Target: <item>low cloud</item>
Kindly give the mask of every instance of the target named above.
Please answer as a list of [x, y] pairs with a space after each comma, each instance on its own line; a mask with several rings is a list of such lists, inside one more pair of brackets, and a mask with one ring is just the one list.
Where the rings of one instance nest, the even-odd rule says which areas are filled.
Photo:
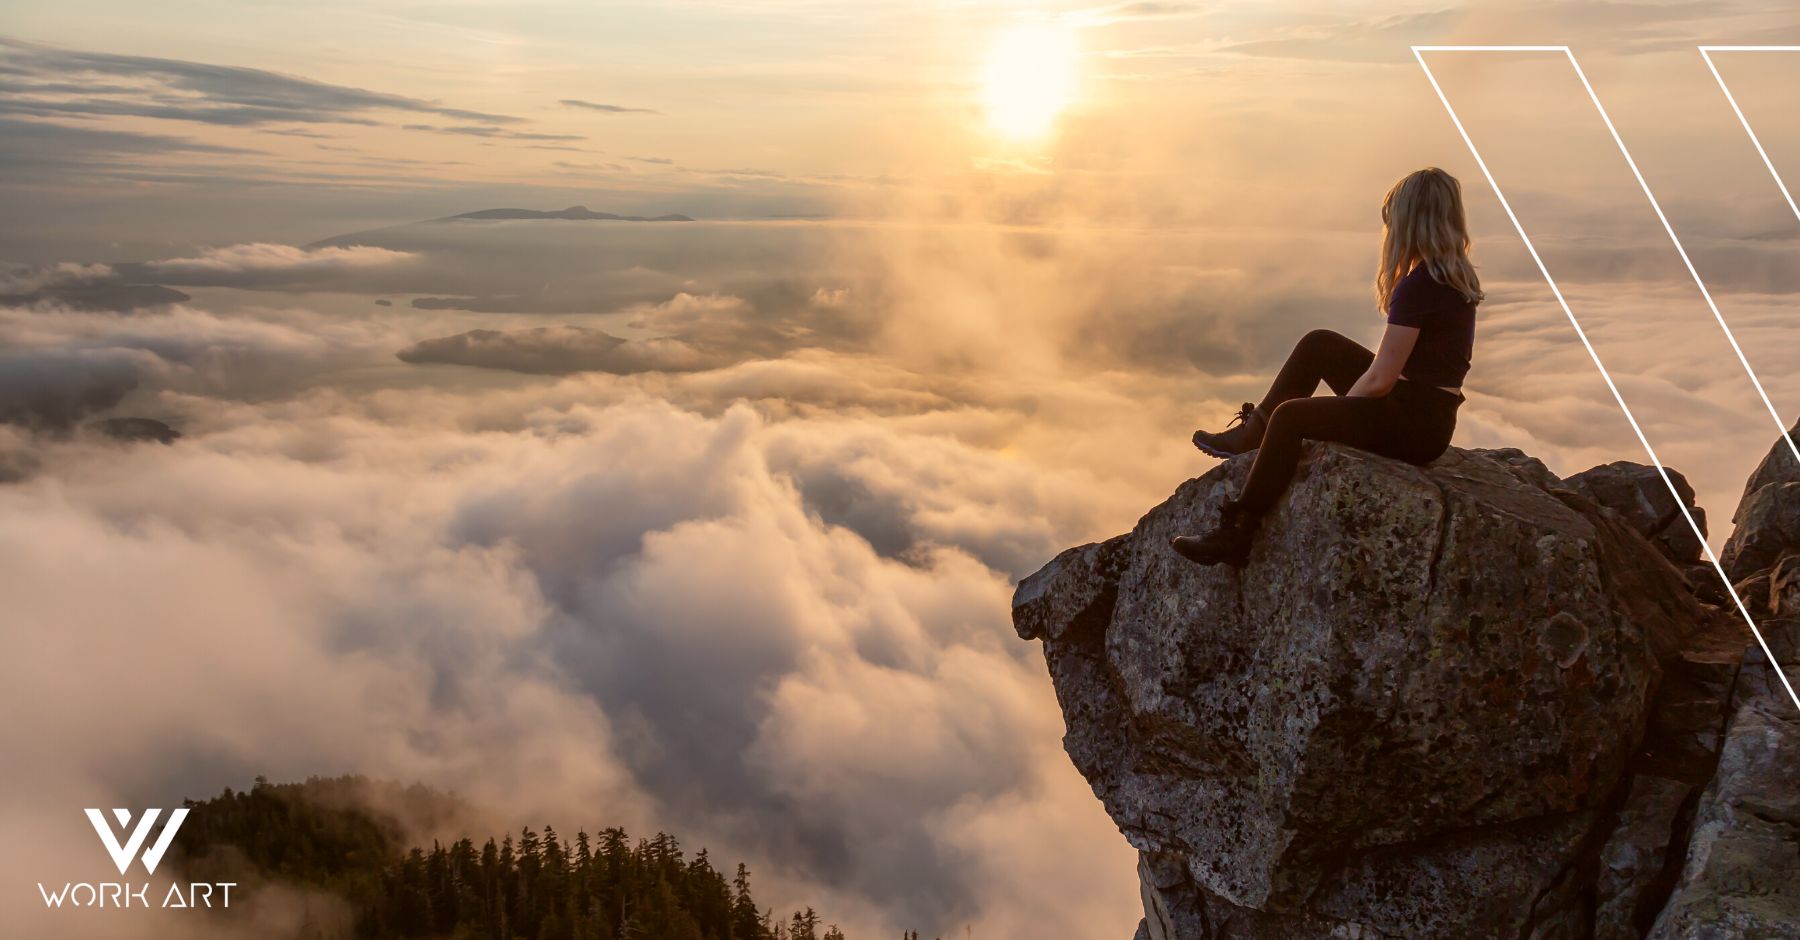
[[148, 364], [151, 357], [122, 350], [56, 350], [32, 354], [12, 350], [0, 352], [0, 423], [21, 425], [48, 430], [67, 430], [86, 417], [114, 407], [139, 384], [139, 371]]
[[[353, 770], [446, 786], [525, 821], [669, 828], [719, 857], [751, 860], [762, 896], [779, 906], [814, 904], [861, 936], [968, 924], [998, 936], [1129, 929], [1130, 854], [1060, 753], [1057, 710], [1035, 654], [1005, 628], [1011, 574], [1097, 526], [1081, 473], [1051, 474], [939, 430], [853, 415], [803, 417], [730, 404], [712, 416], [645, 395], [653, 387], [605, 376], [489, 394], [420, 389], [358, 399], [324, 391], [262, 403], [181, 394], [187, 435], [174, 446], [107, 451], [82, 439], [38, 443], [39, 475], [0, 491], [0, 580], [23, 632], [3, 676], [10, 701], [52, 718], [0, 731], [8, 752], [48, 771], [6, 788], [0, 819], [58, 845], [87, 845], [92, 835], [41, 821], [59, 806], [131, 793], [164, 797], [212, 792], [223, 780]], [[1045, 890], [1020, 876], [1069, 879], [1012, 857], [1052, 846], [1094, 861], [1077, 906], [999, 907]], [[159, 675], [96, 734], [91, 701], [62, 678], [76, 661], [96, 684]], [[92, 865], [91, 857], [57, 851], [33, 860], [32, 879]], [[658, 395], [707, 400], [704, 383], [687, 392], [668, 385]], [[854, 361], [814, 364], [856, 382]], [[867, 495], [848, 513], [838, 478]], [[1005, 837], [1008, 826], [1030, 820], [1030, 835]]]
[[[1122, 528], [1192, 458], [1184, 441], [1154, 427], [1189, 407], [1187, 383], [1100, 375], [1076, 382], [1023, 367], [1007, 376], [928, 368], [867, 350], [886, 302], [856, 279], [733, 292], [679, 292], [611, 314], [657, 336], [621, 343], [595, 327], [448, 332], [428, 314], [368, 321], [289, 310], [228, 317], [188, 306], [128, 317], [35, 309], [4, 311], [3, 338], [46, 363], [81, 352], [126, 360], [138, 385], [115, 412], [170, 417], [185, 435], [170, 447], [126, 447], [75, 436], [12, 439], [31, 475], [1, 490], [0, 561], [32, 552], [0, 589], [34, 591], [14, 606], [26, 626], [8, 695], [67, 724], [9, 731], [8, 751], [57, 768], [0, 797], [0, 821], [60, 845], [91, 842], [40, 820], [63, 800], [198, 795], [263, 772], [276, 778], [353, 770], [446, 786], [530, 821], [663, 828], [756, 868], [760, 896], [777, 905], [814, 904], [861, 937], [971, 925], [990, 936], [1129, 931], [1134, 893], [1129, 852], [1061, 753], [1056, 708], [1035, 650], [1013, 638], [1005, 620], [1010, 583], [1062, 547]], [[479, 383], [467, 373], [336, 389], [330, 375], [361, 375], [402, 349], [548, 373], [691, 336], [738, 345], [726, 366]], [[96, 677], [153, 671], [166, 679], [105, 734], [83, 734], [94, 713], [65, 682], [13, 677], [26, 664], [69, 662], [102, 649]], [[274, 265], [233, 263], [251, 251], [203, 254], [195, 277], [287, 266], [297, 250], [276, 251]], [[77, 586], [43, 574], [80, 557], [86, 602], [65, 601]], [[1079, 878], [1037, 856], [1100, 858]], [[909, 352], [928, 367], [942, 358], [921, 346]], [[201, 577], [228, 579], [229, 590], [202, 590]], [[1041, 903], [1068, 891], [1081, 905]]]
[[567, 107], [606, 113], [634, 113], [657, 114], [661, 113], [652, 109], [599, 103], [578, 99], [561, 99], [558, 103]]
[[625, 374], [646, 371], [685, 372], [727, 364], [723, 354], [707, 354], [674, 337], [628, 341], [598, 330], [572, 326], [554, 326], [502, 331], [482, 329], [418, 342], [396, 353], [401, 361], [418, 364], [453, 364], [537, 374], [558, 375], [589, 371]]
[[16, 266], [0, 269], [0, 294], [25, 294], [37, 292], [45, 289], [112, 279], [113, 271], [107, 264], [66, 262], [56, 264], [36, 267]]
[[8, 270], [0, 270], [0, 306], [48, 305], [76, 310], [126, 312], [184, 302], [190, 299], [189, 295], [160, 285], [137, 283], [123, 277], [112, 265], [61, 263], [47, 266], [15, 266]]
[[697, 348], [712, 350], [735, 361], [756, 356], [776, 357], [801, 348], [816, 347], [841, 349], [858, 347], [875, 334], [867, 318], [870, 312], [852, 307], [847, 289], [816, 289], [808, 299], [800, 300], [783, 290], [773, 294], [765, 306], [735, 295], [679, 293], [665, 302], [633, 306], [624, 311], [632, 328], [675, 337]]
[[809, 295], [778, 271], [765, 281], [751, 286], [756, 299], [731, 294], [678, 292], [664, 301], [629, 303], [617, 309], [596, 311], [597, 300], [585, 292], [471, 297], [419, 297], [411, 305], [420, 310], [457, 310], [491, 313], [605, 313], [646, 336], [626, 342], [602, 331], [573, 325], [505, 330], [478, 330], [456, 336], [433, 338], [401, 352], [400, 359], [410, 362], [444, 362], [552, 374], [589, 370], [624, 372], [651, 370], [687, 371], [725, 366], [758, 357], [777, 358], [807, 348], [846, 350], [859, 348], [876, 334], [872, 309], [858, 305], [848, 288], [815, 288]]
[[363, 245], [304, 248], [283, 244], [249, 243], [208, 249], [195, 256], [148, 262], [134, 268], [155, 280], [179, 285], [268, 286], [333, 278], [373, 268], [384, 268], [415, 260], [413, 253]]
[[405, 124], [403, 129], [474, 137], [537, 141], [578, 141], [586, 139], [580, 135], [528, 132], [478, 125], [441, 126], [418, 124]]
[[321, 372], [384, 361], [384, 348], [406, 336], [387, 326], [303, 315], [271, 320], [221, 316], [176, 303], [123, 316], [114, 312], [73, 309], [56, 301], [24, 306], [0, 306], [0, 422], [63, 432], [85, 419], [131, 404], [130, 395], [157, 417], [180, 417], [180, 411], [157, 399], [168, 396], [200, 395], [215, 399], [249, 399], [289, 394]]

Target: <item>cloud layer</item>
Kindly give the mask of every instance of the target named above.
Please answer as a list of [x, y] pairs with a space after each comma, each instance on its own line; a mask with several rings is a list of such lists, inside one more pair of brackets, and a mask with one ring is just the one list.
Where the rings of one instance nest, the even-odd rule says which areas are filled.
[[61, 115], [133, 116], [235, 126], [274, 123], [374, 123], [370, 113], [397, 111], [486, 124], [515, 124], [521, 118], [459, 109], [430, 101], [285, 75], [260, 69], [163, 58], [66, 49], [0, 36], [0, 46], [8, 50], [7, 96], [0, 112], [41, 117]]
[[391, 266], [415, 259], [412, 253], [371, 246], [327, 246], [306, 248], [268, 243], [251, 243], [208, 249], [195, 256], [161, 260], [145, 264], [132, 270], [160, 283], [190, 286], [288, 287], [302, 282], [332, 279], [341, 285], [344, 276], [365, 269]]
[[[591, 316], [435, 311], [324, 313], [271, 287], [394, 286], [382, 278], [481, 278], [543, 252], [516, 227], [410, 227], [384, 246], [237, 246], [124, 269], [241, 286], [234, 313], [191, 302], [122, 316], [37, 305], [0, 311], [5, 394], [68, 387], [0, 437], [10, 484], [0, 488], [0, 565], [25, 627], [4, 675], [9, 710], [47, 716], [0, 743], [51, 771], [11, 784], [0, 803], [5, 826], [71, 847], [86, 838], [41, 820], [61, 801], [188, 796], [252, 776], [361, 771], [448, 786], [523, 821], [668, 828], [727, 857], [749, 858], [777, 904], [815, 903], [864, 936], [971, 926], [1000, 936], [1125, 933], [1134, 917], [1129, 853], [1060, 751], [1058, 714], [1035, 651], [1007, 628], [1009, 585], [1063, 547], [1115, 533], [1204, 462], [1184, 442], [1189, 429], [1256, 395], [1294, 335], [1328, 325], [1371, 339], [1379, 327], [1361, 287], [1365, 237], [1280, 238], [1311, 262], [1273, 290], [1255, 286], [1277, 264], [1254, 234], [1163, 239], [997, 226], [808, 229], [807, 240], [772, 244], [759, 226], [657, 229], [611, 270], [695, 282], [656, 301], [594, 302]], [[1565, 472], [1630, 454], [1631, 437], [1581, 350], [1517, 258], [1496, 247], [1482, 257], [1491, 297], [1459, 444], [1526, 447]], [[1660, 402], [1658, 432], [1719, 519], [1743, 476], [1719, 452], [1761, 453], [1769, 438], [1752, 423], [1718, 434], [1738, 395], [1698, 340], [1672, 351], [1663, 337], [1686, 324], [1678, 279], [1625, 280], [1603, 275], [1570, 287], [1624, 381]], [[68, 428], [98, 414], [147, 414], [179, 427], [178, 443], [132, 446]], [[15, 271], [20, 287], [119, 275], [121, 266]], [[1778, 294], [1738, 322], [1765, 347], [1783, 330]], [[127, 715], [92, 688], [135, 690]], [[674, 267], [693, 238], [704, 265]], [[564, 245], [563, 266], [594, 256]], [[92, 863], [71, 848], [63, 871]]]
[[[1060, 754], [1058, 719], [1033, 651], [1004, 629], [1012, 573], [1096, 525], [1083, 474], [1045, 477], [1037, 468], [939, 430], [868, 416], [777, 417], [747, 405], [726, 406], [710, 382], [646, 398], [647, 386], [596, 378], [498, 393], [396, 390], [358, 401], [327, 390], [263, 404], [171, 391], [162, 400], [184, 411], [186, 436], [176, 445], [126, 447], [84, 437], [38, 441], [33, 478], [0, 490], [5, 587], [24, 626], [8, 670], [8, 700], [53, 718], [7, 729], [7, 750], [47, 771], [10, 786], [0, 810], [9, 829], [69, 799], [206, 791], [259, 771], [279, 777], [349, 769], [452, 787], [512, 818], [678, 829], [690, 842], [758, 861], [759, 882], [781, 903], [816, 903], [866, 935], [970, 921], [993, 933], [1050, 931], [1073, 919], [1096, 933], [1111, 929], [1128, 899], [1130, 857]], [[1016, 867], [1015, 855], [1113, 857], [1117, 879], [1081, 876], [1092, 907], [996, 906], [1075, 888], [1073, 871]], [[256, 346], [264, 354], [306, 356], [298, 334], [219, 335], [202, 344], [196, 321], [169, 328], [194, 344]], [[89, 689], [138, 688], [128, 713], [118, 715]], [[170, 349], [170, 372], [206, 354]], [[818, 363], [854, 383], [856, 370]]]

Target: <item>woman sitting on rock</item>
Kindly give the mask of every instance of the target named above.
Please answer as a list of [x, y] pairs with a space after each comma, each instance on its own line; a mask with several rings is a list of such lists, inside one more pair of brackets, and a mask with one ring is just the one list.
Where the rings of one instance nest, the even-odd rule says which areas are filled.
[[[1246, 562], [1255, 528], [1294, 478], [1303, 440], [1334, 441], [1423, 466], [1447, 450], [1463, 396], [1460, 387], [1470, 366], [1476, 307], [1483, 297], [1471, 258], [1459, 181], [1440, 169], [1428, 168], [1409, 174], [1389, 191], [1382, 206], [1383, 240], [1374, 288], [1388, 325], [1375, 353], [1333, 330], [1316, 330], [1305, 335], [1293, 349], [1261, 404], [1246, 403], [1227, 431], [1194, 433], [1195, 447], [1220, 459], [1258, 450], [1242, 492], [1222, 505], [1218, 527], [1204, 535], [1175, 537], [1174, 550], [1195, 563], [1240, 566]], [[1321, 379], [1332, 389], [1333, 396], [1312, 397]]]

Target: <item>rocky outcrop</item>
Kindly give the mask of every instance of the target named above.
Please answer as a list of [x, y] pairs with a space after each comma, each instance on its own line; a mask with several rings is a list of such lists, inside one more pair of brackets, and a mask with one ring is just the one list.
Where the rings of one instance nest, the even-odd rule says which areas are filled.
[[[1721, 554], [1721, 562], [1778, 661], [1785, 666], [1800, 661], [1800, 467], [1787, 440], [1778, 440], [1752, 475], [1734, 518], [1735, 527]], [[1800, 423], [1788, 433], [1789, 439], [1800, 442]]]
[[1660, 472], [1657, 468], [1623, 460], [1588, 469], [1552, 485], [1569, 488], [1595, 503], [1615, 511], [1626, 525], [1651, 543], [1681, 571], [1695, 594], [1709, 603], [1729, 605], [1728, 593], [1709, 560], [1703, 557], [1708, 525], [1706, 512], [1696, 504], [1694, 490], [1683, 474], [1669, 467]]
[[[1067, 726], [1065, 749], [1139, 855], [1147, 940], [1229, 937], [1641, 937], [1687, 895], [1701, 924], [1718, 901], [1688, 888], [1708, 883], [1709, 869], [1694, 856], [1753, 812], [1788, 812], [1761, 798], [1756, 768], [1785, 766], [1795, 752], [1751, 747], [1758, 725], [1741, 710], [1740, 667], [1748, 634], [1734, 617], [1697, 597], [1682, 569], [1696, 563], [1701, 543], [1670, 528], [1700, 514], [1687, 489], [1676, 504], [1654, 469], [1614, 463], [1563, 481], [1521, 451], [1452, 451], [1424, 470], [1335, 445], [1315, 445], [1282, 506], [1266, 521], [1245, 569], [1194, 567], [1168, 550], [1169, 537], [1203, 528], [1249, 469], [1237, 459], [1183, 485], [1125, 535], [1065, 552], [1017, 587], [1013, 619], [1021, 637], [1041, 640]], [[1743, 785], [1721, 786], [1714, 768], [1743, 766]]]
[[[1735, 528], [1721, 555], [1721, 562], [1735, 583], [1755, 579], [1759, 576], [1792, 571], [1795, 557], [1800, 555], [1800, 470], [1784, 441], [1778, 441], [1750, 478], [1733, 520]], [[1800, 617], [1800, 606], [1792, 606], [1783, 614], [1778, 603], [1772, 613], [1787, 617]], [[1800, 424], [1788, 433], [1800, 442]]]
[[1694, 820], [1689, 851], [1676, 894], [1656, 922], [1652, 937], [1662, 940], [1698, 940], [1722, 937], [1800, 937], [1800, 773], [1800, 729], [1795, 726], [1792, 703], [1771, 697], [1740, 708], [1732, 720], [1715, 778], [1707, 790]]
[[1688, 850], [1671, 898], [1655, 921], [1650, 936], [1659, 940], [1696, 940], [1719, 937], [1800, 937], [1800, 715], [1787, 684], [1800, 674], [1800, 470], [1786, 441], [1778, 441], [1750, 479], [1733, 521], [1737, 524], [1720, 558], [1773, 658], [1758, 643], [1746, 651], [1731, 694], [1731, 715], [1715, 771], [1699, 800], [1690, 829]]
[[[1676, 564], [1688, 564], [1700, 561], [1707, 527], [1705, 512], [1695, 504], [1695, 492], [1683, 474], [1667, 469], [1667, 484], [1656, 468], [1626, 461], [1616, 461], [1567, 477], [1562, 484], [1595, 502], [1618, 512], [1635, 531], [1648, 540]], [[1700, 530], [1698, 537], [1687, 519], [1691, 517]]]

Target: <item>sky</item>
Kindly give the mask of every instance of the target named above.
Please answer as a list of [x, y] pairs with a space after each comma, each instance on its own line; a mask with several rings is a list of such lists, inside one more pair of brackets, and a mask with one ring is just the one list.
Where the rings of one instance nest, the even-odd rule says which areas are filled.
[[[1325, 326], [1372, 344], [1381, 330], [1370, 293], [1381, 193], [1412, 168], [1438, 164], [1463, 179], [1486, 293], [1457, 445], [1524, 448], [1561, 474], [1646, 454], [1408, 49], [1412, 43], [1570, 43], [1784, 423], [1800, 412], [1793, 324], [1800, 226], [1693, 46], [1800, 42], [1800, 17], [1776, 4], [766, 3], [468, 3], [9, 3], [0, 15], [0, 579], [10, 618], [0, 680], [1, 741], [16, 772], [0, 784], [0, 831], [45, 851], [0, 862], [6, 921], [97, 937], [224, 935], [183, 921], [35, 921], [33, 882], [93, 873], [97, 852], [81, 806], [200, 797], [253, 779], [358, 772], [451, 788], [508, 826], [661, 828], [751, 866], [764, 903], [815, 906], [856, 937], [969, 930], [973, 936], [1128, 936], [1138, 917], [1132, 854], [1060, 750], [1061, 718], [1037, 648], [1011, 633], [1010, 587], [1064, 548], [1124, 531], [1182, 481], [1213, 466], [1187, 440], [1258, 396], [1295, 338]], [[1772, 418], [1565, 59], [1440, 54], [1432, 67], [1657, 454], [1692, 479], [1720, 544], [1746, 475], [1777, 438]], [[1800, 182], [1799, 56], [1738, 54], [1719, 66], [1785, 180]], [[697, 222], [432, 221], [479, 209], [571, 207]], [[183, 433], [174, 445], [117, 442], [93, 421], [153, 417]], [[258, 937], [293, 932], [296, 904], [272, 899], [251, 915]]]

